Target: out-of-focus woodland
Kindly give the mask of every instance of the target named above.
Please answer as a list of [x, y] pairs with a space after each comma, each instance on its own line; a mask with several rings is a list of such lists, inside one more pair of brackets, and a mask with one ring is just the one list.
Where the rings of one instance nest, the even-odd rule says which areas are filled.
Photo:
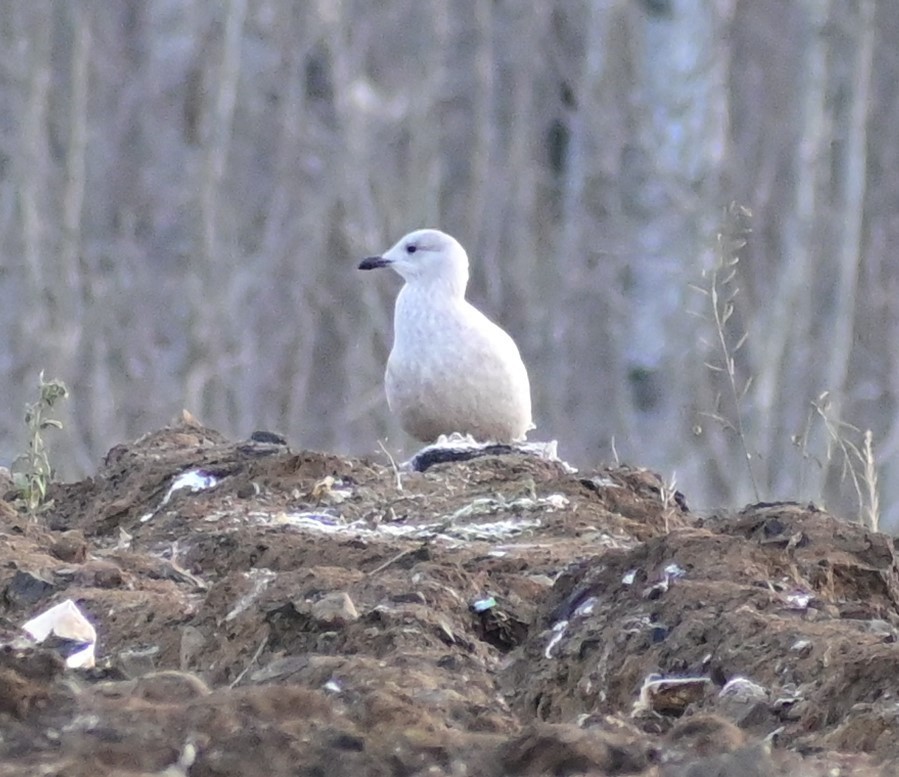
[[[564, 458], [584, 466], [613, 458], [657, 469], [701, 507], [777, 498], [811, 499], [857, 513], [855, 486], [841, 475], [842, 459], [872, 431], [885, 527], [899, 520], [899, 260], [899, 15], [892, 4], [873, 0], [309, 0], [0, 1], [0, 433], [0, 462], [7, 464], [27, 446], [23, 409], [34, 397], [40, 370], [71, 388], [53, 460], [66, 477], [92, 471], [108, 447], [162, 425], [186, 408], [204, 422], [236, 437], [260, 428], [282, 431], [295, 446], [377, 455], [379, 439], [399, 455], [414, 449], [388, 414], [382, 386], [398, 278], [355, 272], [359, 257], [382, 251], [411, 228], [437, 225], [458, 237], [473, 258], [470, 298], [516, 337], [531, 373], [538, 439], [557, 438]], [[712, 284], [722, 313], [734, 312], [719, 328], [713, 323]]]

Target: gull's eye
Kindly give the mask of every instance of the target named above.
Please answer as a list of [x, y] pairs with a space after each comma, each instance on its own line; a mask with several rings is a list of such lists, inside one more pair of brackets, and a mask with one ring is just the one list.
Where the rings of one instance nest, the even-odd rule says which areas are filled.
[[414, 244], [409, 244], [406, 246], [406, 250], [407, 254], [414, 254], [417, 250], [417, 246]]

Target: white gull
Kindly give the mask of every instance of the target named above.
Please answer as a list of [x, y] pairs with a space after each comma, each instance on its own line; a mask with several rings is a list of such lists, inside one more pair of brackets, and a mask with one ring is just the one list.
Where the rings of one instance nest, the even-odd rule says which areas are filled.
[[393, 345], [387, 364], [385, 382], [388, 404], [406, 432], [422, 442], [432, 442], [442, 435], [458, 433], [483, 441], [508, 443], [523, 440], [532, 425], [529, 379], [518, 349], [512, 338], [464, 298], [469, 276], [468, 256], [458, 241], [440, 230], [424, 229], [407, 234], [383, 255], [363, 259], [358, 269], [390, 267], [406, 280], [396, 300]]

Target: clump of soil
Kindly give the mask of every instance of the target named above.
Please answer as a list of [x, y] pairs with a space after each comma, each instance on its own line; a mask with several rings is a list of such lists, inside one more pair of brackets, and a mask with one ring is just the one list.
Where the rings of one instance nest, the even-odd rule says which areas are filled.
[[[188, 422], [112, 449], [94, 478], [52, 487], [53, 506], [33, 522], [0, 500], [0, 758], [2, 775], [315, 775], [658, 775], [889, 775], [898, 761], [899, 571], [893, 540], [805, 505], [775, 504], [698, 518], [650, 472], [620, 466], [573, 474], [562, 463], [514, 453], [436, 464], [423, 473], [401, 473], [379, 462], [290, 449], [271, 436], [235, 443]], [[26, 620], [64, 599], [72, 599], [97, 628], [97, 667], [67, 670], [65, 645], [28, 645], [18, 629]]]

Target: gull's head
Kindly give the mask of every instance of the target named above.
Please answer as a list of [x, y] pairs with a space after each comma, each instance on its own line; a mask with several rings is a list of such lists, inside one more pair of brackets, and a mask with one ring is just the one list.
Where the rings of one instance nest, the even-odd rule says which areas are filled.
[[390, 266], [410, 285], [423, 288], [438, 287], [452, 293], [464, 294], [468, 279], [468, 257], [461, 244], [450, 235], [436, 229], [422, 229], [407, 234], [383, 255], [368, 257], [360, 263], [359, 268], [364, 270]]

